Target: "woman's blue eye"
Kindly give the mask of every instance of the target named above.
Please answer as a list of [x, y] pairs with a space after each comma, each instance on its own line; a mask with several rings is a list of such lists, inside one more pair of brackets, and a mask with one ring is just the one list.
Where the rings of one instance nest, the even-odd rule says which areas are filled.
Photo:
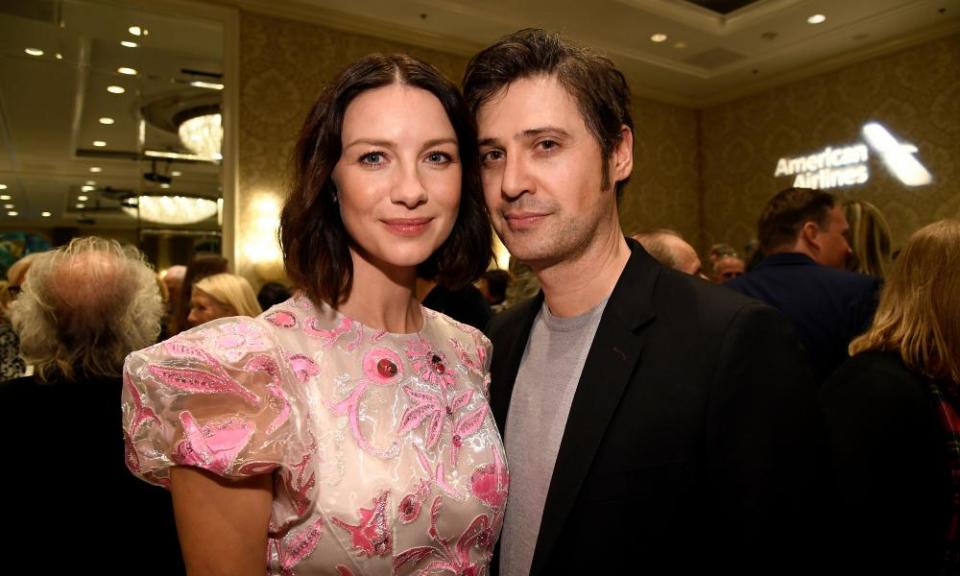
[[379, 164], [383, 163], [384, 159], [384, 155], [380, 152], [370, 152], [360, 157], [360, 162], [366, 164]]
[[448, 163], [452, 161], [452, 157], [448, 153], [440, 152], [433, 152], [428, 154], [427, 161], [433, 163]]

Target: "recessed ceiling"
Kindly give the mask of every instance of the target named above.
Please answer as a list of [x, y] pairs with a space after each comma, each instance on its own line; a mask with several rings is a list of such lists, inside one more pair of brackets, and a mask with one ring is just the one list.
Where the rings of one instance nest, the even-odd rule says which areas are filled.
[[[148, 150], [188, 154], [169, 121], [187, 108], [219, 103], [220, 93], [216, 90], [191, 86], [190, 81], [218, 81], [222, 68], [222, 31], [218, 23], [149, 14], [136, 9], [88, 0], [33, 0], [29, 2], [0, 0], [0, 180], [18, 216], [0, 215], [0, 223], [22, 226], [31, 221], [44, 226], [72, 226], [91, 223], [117, 228], [136, 227], [138, 222], [120, 211], [120, 199], [135, 194], [158, 192], [218, 197], [220, 184], [220, 166], [213, 163], [148, 158]], [[161, 188], [165, 180], [145, 178], [150, 174], [169, 175], [174, 169], [183, 173]], [[128, 29], [136, 24], [150, 33], [135, 37]], [[154, 114], [147, 120], [145, 108]], [[135, 41], [136, 47], [121, 45]]]

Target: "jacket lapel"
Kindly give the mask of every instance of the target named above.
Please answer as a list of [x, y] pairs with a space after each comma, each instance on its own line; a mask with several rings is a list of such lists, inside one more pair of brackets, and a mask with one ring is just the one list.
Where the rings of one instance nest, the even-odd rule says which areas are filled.
[[654, 320], [653, 290], [661, 268], [635, 241], [628, 240], [632, 254], [606, 305], [582, 372], [566, 424], [542, 518], [540, 531], [530, 574], [542, 574], [560, 535], [612, 417], [634, 373], [644, 345], [645, 327]]

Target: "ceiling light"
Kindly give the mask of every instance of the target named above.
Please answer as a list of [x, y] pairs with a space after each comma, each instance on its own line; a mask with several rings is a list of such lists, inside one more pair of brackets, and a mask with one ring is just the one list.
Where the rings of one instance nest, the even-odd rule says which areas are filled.
[[24, 51], [27, 54], [33, 56], [42, 56], [44, 55], [44, 51], [40, 49], [27, 47]]
[[126, 40], [120, 42], [122, 46], [130, 48], [134, 48], [138, 47], [138, 43], [131, 41], [126, 41]]
[[179, 177], [183, 174], [182, 173], [181, 171], [172, 171], [170, 174], [171, 176], [175, 177]]
[[100, 140], [97, 140], [92, 142], [93, 146], [98, 147], [104, 147], [108, 144], [104, 141]]
[[211, 159], [221, 159], [221, 144], [223, 136], [223, 131], [221, 123], [221, 115], [217, 113], [209, 114], [195, 116], [184, 121], [179, 125], [178, 134], [182, 143], [192, 152], [199, 156]]
[[81, 203], [77, 203], [76, 206], [77, 209], [83, 209], [85, 208], [85, 204]]
[[191, 81], [190, 85], [194, 87], [210, 89], [215, 90], [223, 90], [224, 86], [222, 83], [218, 83], [201, 81]]
[[135, 199], [131, 198], [122, 209], [126, 213], [132, 217], [156, 223], [176, 225], [197, 223], [217, 215], [218, 206], [217, 202], [209, 198], [159, 195], [142, 195]]
[[92, 180], [89, 180], [85, 182], [85, 185], [90, 186], [95, 186], [96, 184], [96, 182]]
[[9, 210], [15, 208], [15, 205], [13, 204], [6, 204], [5, 203], [4, 208]]
[[164, 189], [168, 189], [172, 186], [168, 183], [165, 182], [160, 184], [160, 187]]
[[679, 49], [683, 49], [687, 47], [687, 43], [680, 41], [674, 44], [674, 48]]
[[41, 213], [42, 218], [43, 217], [51, 217], [52, 215], [52, 213], [47, 211], [45, 211]]
[[111, 125], [115, 123], [115, 119], [108, 117], [103, 117], [99, 118], [99, 123], [105, 125]]
[[61, 53], [57, 53], [56, 52], [55, 57], [58, 60], [62, 60], [63, 58], [62, 54]]
[[11, 196], [9, 195], [3, 194], [5, 195], [0, 195], [0, 200], [5, 201], [11, 200]]
[[137, 74], [137, 70], [133, 68], [127, 67], [121, 67], [117, 69], [118, 73], [126, 75], [135, 75]]
[[84, 195], [81, 195], [77, 197], [78, 201], [83, 202], [87, 201], [89, 199], [88, 196]]
[[826, 16], [822, 14], [817, 14], [810, 16], [806, 21], [811, 24], [818, 24], [822, 23], [826, 20]]
[[666, 34], [660, 33], [656, 33], [656, 34], [651, 35], [650, 40], [656, 43], [661, 43], [667, 40], [668, 38]]
[[4, 190], [7, 189], [7, 185], [5, 184], [0, 184], [0, 190]]
[[91, 185], [85, 185], [81, 187], [81, 191], [86, 192], [90, 192], [95, 190], [95, 187]]
[[107, 87], [107, 91], [110, 93], [115, 94], [122, 94], [125, 92], [125, 88], [116, 85], [112, 85]]
[[17, 216], [20, 214], [16, 211], [10, 211], [6, 213], [9, 215], [7, 216]]
[[103, 168], [94, 166], [89, 168], [89, 171], [93, 173], [98, 173], [102, 171], [102, 169]]
[[131, 26], [128, 28], [128, 32], [133, 35], [138, 37], [142, 35], [143, 31], [143, 29], [139, 26]]
[[152, 158], [162, 158], [174, 160], [185, 160], [198, 161], [213, 162], [215, 159], [199, 156], [199, 155], [147, 149], [148, 150], [144, 150], [144, 156]]

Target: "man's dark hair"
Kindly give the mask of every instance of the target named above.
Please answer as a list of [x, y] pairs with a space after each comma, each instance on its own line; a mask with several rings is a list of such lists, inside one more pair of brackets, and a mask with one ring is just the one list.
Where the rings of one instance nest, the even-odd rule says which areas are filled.
[[836, 204], [836, 199], [832, 194], [813, 189], [803, 188], [789, 188], [776, 194], [767, 204], [758, 222], [758, 237], [761, 251], [766, 254], [771, 254], [782, 247], [794, 244], [804, 223], [812, 221], [822, 228], [826, 228], [829, 223], [829, 212]]
[[[471, 111], [475, 116], [479, 108], [512, 82], [541, 75], [554, 76], [574, 99], [587, 126], [600, 146], [604, 161], [602, 186], [606, 190], [611, 184], [607, 161], [622, 138], [621, 127], [625, 125], [633, 130], [633, 123], [630, 105], [631, 96], [629, 87], [624, 76], [610, 60], [566, 41], [558, 35], [539, 29], [524, 29], [503, 38], [474, 56], [468, 64], [463, 81], [464, 96]], [[621, 199], [628, 177], [616, 183], [617, 200]]]
[[493, 301], [489, 302], [494, 305], [503, 303], [506, 299], [506, 294], [510, 279], [510, 273], [505, 270], [496, 269], [486, 271], [482, 277], [486, 280], [487, 286], [487, 290]]
[[462, 287], [480, 276], [490, 262], [492, 234], [483, 199], [475, 125], [456, 86], [430, 65], [404, 54], [371, 54], [350, 65], [324, 90], [307, 116], [294, 155], [293, 186], [281, 213], [280, 237], [286, 271], [291, 279], [316, 303], [323, 301], [335, 308], [346, 299], [352, 289], [353, 269], [349, 249], [350, 239], [342, 221], [335, 199], [336, 192], [331, 175], [342, 153], [342, 127], [347, 108], [355, 98], [366, 91], [395, 84], [416, 87], [431, 93], [439, 100], [456, 134], [462, 173], [460, 206], [450, 237], [416, 270], [421, 278], [436, 278], [438, 283], [451, 288]]

